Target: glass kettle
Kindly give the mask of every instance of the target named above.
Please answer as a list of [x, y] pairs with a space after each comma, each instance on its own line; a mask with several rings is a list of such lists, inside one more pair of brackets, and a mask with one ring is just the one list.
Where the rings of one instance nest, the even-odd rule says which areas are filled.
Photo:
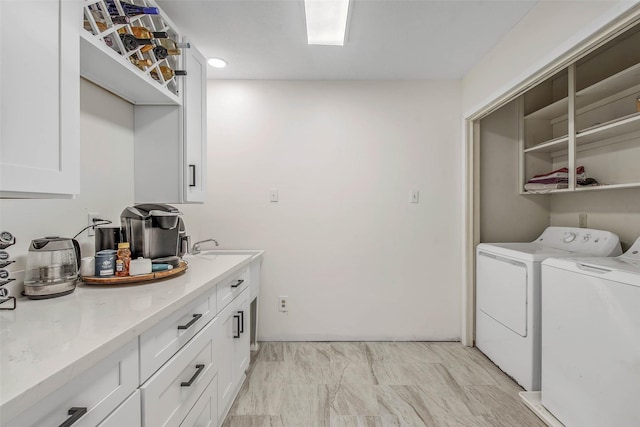
[[74, 291], [78, 277], [80, 258], [80, 248], [78, 242], [74, 239], [58, 237], [45, 237], [32, 241], [28, 249], [25, 272], [24, 289], [24, 295], [32, 299], [45, 299], [65, 295]]

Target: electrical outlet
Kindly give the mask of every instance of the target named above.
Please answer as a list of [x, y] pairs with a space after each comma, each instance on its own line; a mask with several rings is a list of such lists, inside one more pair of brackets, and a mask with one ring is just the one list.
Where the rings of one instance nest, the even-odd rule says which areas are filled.
[[[94, 224], [94, 218], [99, 218], [102, 216], [98, 213], [88, 213], [88, 223], [87, 225], [93, 226]], [[88, 237], [95, 236], [95, 231], [93, 227], [92, 227], [88, 229]]]
[[281, 312], [288, 312], [288, 296], [279, 296], [278, 299], [278, 310]]
[[585, 213], [581, 213], [578, 215], [579, 223], [579, 228], [587, 228], [587, 214]]

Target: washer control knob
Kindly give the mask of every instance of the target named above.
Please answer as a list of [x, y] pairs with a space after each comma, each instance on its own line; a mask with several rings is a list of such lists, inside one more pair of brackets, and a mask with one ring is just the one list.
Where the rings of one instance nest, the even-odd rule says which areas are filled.
[[576, 233], [572, 232], [565, 232], [564, 235], [563, 239], [562, 239], [564, 243], [570, 243], [574, 241], [576, 239], [577, 235]]
[[587, 242], [591, 239], [591, 235], [589, 234], [585, 234], [583, 237], [583, 242]]

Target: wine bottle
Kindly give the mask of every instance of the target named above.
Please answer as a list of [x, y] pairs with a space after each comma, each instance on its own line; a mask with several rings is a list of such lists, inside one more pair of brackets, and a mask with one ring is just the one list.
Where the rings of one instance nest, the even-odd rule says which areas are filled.
[[158, 43], [168, 51], [175, 52], [168, 55], [180, 55], [181, 53], [179, 47], [189, 47], [189, 43], [181, 43], [179, 44], [175, 42], [175, 40], [166, 37], [164, 38], [160, 38], [155, 41]]
[[[159, 9], [156, 7], [145, 7], [132, 4], [121, 1], [119, 2], [126, 16], [133, 16], [142, 14], [159, 15]], [[114, 0], [106, 0], [108, 10], [111, 15], [120, 15], [118, 9], [115, 4]]]
[[[102, 32], [106, 31], [108, 28], [107, 24], [103, 22], [95, 20], [96, 24], [96, 25], [99, 31]], [[92, 32], [93, 30], [89, 21], [88, 20], [84, 20], [84, 29]]]
[[139, 68], [144, 71], [148, 67], [152, 65], [152, 61], [149, 59], [140, 59], [132, 57], [128, 59], [135, 65]]
[[[130, 26], [131, 30], [134, 36], [139, 39], [152, 39], [156, 38], [167, 37], [167, 32], [154, 32], [144, 27], [138, 26]], [[153, 45], [144, 45], [141, 50], [143, 53], [149, 51], [153, 49]], [[123, 34], [127, 34], [127, 30], [124, 27], [117, 31]]]
[[182, 76], [187, 75], [187, 70], [174, 70], [167, 66], [160, 66], [157, 68], [155, 68], [150, 71], [151, 76], [155, 79], [159, 81], [158, 70], [159, 69], [163, 77], [164, 81], [170, 80], [175, 76]]
[[124, 34], [119, 34], [120, 37], [124, 46], [127, 51], [131, 51], [136, 49], [142, 45], [152, 45], [151, 39], [140, 39], [131, 34], [126, 33]]
[[[172, 55], [180, 55], [180, 50], [178, 49], [168, 49], [163, 46], [155, 46], [153, 49], [154, 54], [156, 58], [156, 59], [161, 60], [166, 58], [167, 56]], [[163, 39], [159, 39], [157, 40], [161, 40]]]
[[[109, 15], [110, 19], [113, 24], [128, 24], [130, 21], [129, 17], [116, 14], [114, 15]], [[91, 13], [93, 16], [96, 22], [100, 21], [110, 26], [107, 21], [101, 10], [91, 9]]]

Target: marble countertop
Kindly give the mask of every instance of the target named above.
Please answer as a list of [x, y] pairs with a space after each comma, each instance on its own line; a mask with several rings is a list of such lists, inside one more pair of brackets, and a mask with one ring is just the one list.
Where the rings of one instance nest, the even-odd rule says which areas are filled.
[[2, 420], [11, 419], [63, 385], [77, 375], [89, 369], [102, 359], [129, 342], [164, 318], [210, 290], [217, 282], [245, 267], [253, 260], [262, 255], [262, 251], [208, 251], [206, 256], [187, 256], [188, 268], [186, 272], [176, 277], [159, 281], [128, 285], [93, 286], [80, 284], [72, 294], [47, 300], [30, 300], [23, 297], [18, 299], [16, 311], [0, 311], [0, 412]]

